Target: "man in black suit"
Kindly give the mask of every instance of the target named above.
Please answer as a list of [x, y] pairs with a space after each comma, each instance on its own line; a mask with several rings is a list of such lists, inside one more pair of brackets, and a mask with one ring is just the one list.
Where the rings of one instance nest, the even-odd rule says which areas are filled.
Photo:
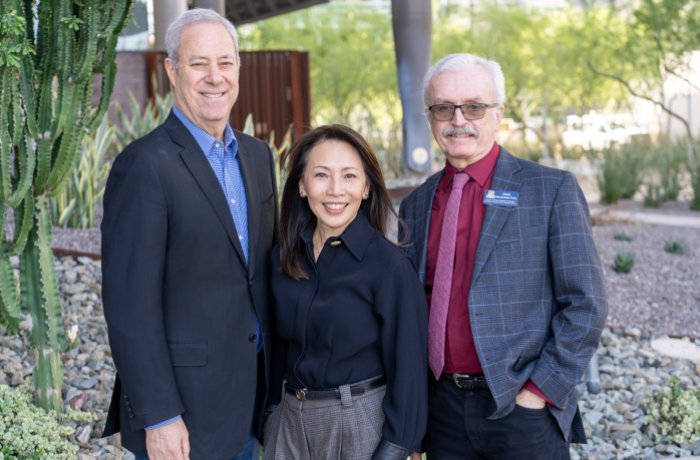
[[115, 160], [107, 183], [102, 228], [103, 300], [113, 358], [118, 372], [104, 435], [121, 431], [122, 443], [140, 458], [161, 459], [255, 459], [260, 447], [253, 435], [261, 426], [260, 408], [264, 406], [269, 365], [268, 308], [269, 250], [276, 241], [277, 201], [272, 153], [264, 143], [231, 129], [227, 120], [238, 95], [239, 58], [236, 32], [232, 24], [211, 10], [194, 9], [185, 13], [169, 27], [166, 37], [168, 55], [165, 64], [174, 94], [175, 107], [163, 125], [128, 146]]

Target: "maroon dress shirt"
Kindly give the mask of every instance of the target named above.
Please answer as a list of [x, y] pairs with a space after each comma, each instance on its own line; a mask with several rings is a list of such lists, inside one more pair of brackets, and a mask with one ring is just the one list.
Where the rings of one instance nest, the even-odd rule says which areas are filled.
[[[472, 178], [465, 186], [460, 204], [454, 265], [446, 328], [444, 373], [479, 374], [483, 372], [475, 347], [469, 317], [468, 300], [476, 253], [486, 209], [483, 200], [484, 192], [490, 188], [500, 148], [495, 142], [493, 147], [485, 157], [467, 167], [464, 171]], [[458, 170], [447, 161], [445, 171], [438, 185], [432, 206], [427, 252], [426, 295], [429, 309], [435, 272], [442, 222], [453, 179]], [[549, 402], [548, 398], [529, 380], [525, 387]]]

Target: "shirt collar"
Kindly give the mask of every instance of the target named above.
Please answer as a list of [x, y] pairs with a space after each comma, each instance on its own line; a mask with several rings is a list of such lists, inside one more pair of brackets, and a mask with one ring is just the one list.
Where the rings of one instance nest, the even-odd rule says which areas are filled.
[[[175, 106], [173, 106], [173, 112], [186, 127], [206, 156], [210, 156], [213, 145], [220, 141], [198, 126], [191, 121]], [[224, 132], [224, 144], [226, 149], [233, 152], [234, 158], [237, 153], [237, 141], [233, 131], [229, 123], [227, 123]]]
[[[464, 170], [467, 174], [483, 188], [494, 171], [500, 149], [500, 147], [495, 141], [492, 147], [488, 154], [476, 162], [467, 166]], [[451, 181], [455, 174], [461, 171], [456, 169], [453, 165], [446, 161], [443, 177], [441, 181], [442, 188], [445, 187], [451, 187]]]
[[[344, 245], [357, 261], [361, 261], [368, 246], [376, 230], [372, 226], [362, 210], [359, 210], [357, 215], [340, 236], [328, 238], [327, 242], [331, 247]], [[301, 236], [306, 245], [312, 247], [313, 232], [317, 223], [313, 221], [302, 231]]]

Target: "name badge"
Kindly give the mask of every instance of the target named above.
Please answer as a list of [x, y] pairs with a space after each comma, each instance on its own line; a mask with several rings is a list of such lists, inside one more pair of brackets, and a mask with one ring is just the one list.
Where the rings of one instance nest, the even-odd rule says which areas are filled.
[[518, 199], [519, 195], [518, 192], [512, 191], [494, 190], [490, 189], [485, 192], [483, 200], [483, 204], [490, 206], [494, 205], [499, 206], [514, 207], [518, 206]]

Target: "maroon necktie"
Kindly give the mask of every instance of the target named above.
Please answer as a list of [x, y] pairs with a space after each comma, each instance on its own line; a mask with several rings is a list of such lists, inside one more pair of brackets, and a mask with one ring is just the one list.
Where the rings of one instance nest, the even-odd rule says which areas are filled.
[[428, 342], [429, 362], [430, 367], [434, 374], [436, 379], [439, 379], [444, 367], [444, 360], [446, 325], [455, 256], [455, 248], [458, 218], [463, 188], [470, 178], [465, 172], [458, 172], [453, 178], [451, 191], [448, 199], [442, 224], [432, 292], [429, 319], [429, 338]]

